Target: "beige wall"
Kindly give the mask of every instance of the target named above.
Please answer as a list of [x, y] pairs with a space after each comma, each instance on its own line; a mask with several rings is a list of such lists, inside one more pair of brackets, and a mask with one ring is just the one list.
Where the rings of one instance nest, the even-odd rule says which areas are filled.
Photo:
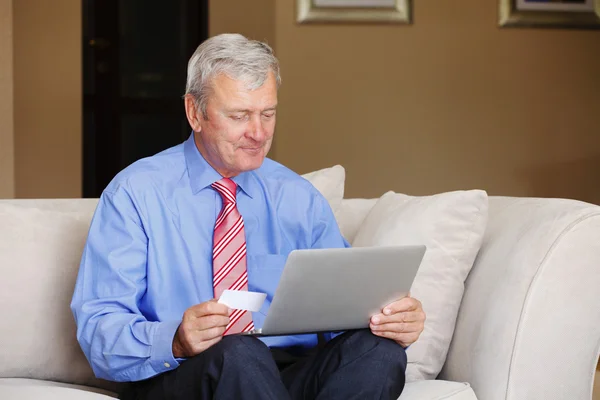
[[209, 0], [209, 34], [211, 36], [222, 33], [239, 33], [257, 40], [266, 41], [270, 46], [275, 46], [275, 4], [276, 0], [254, 0], [250, 1], [230, 0]]
[[[236, 0], [210, 0], [210, 33], [239, 32], [273, 44], [281, 61], [283, 77], [277, 137], [271, 156], [301, 173], [340, 162], [347, 169], [347, 196], [375, 196], [389, 189], [416, 194], [475, 187], [484, 188], [492, 194], [572, 197], [600, 203], [600, 31], [545, 29], [498, 29], [496, 0], [465, 0], [458, 5], [450, 0], [421, 0], [415, 5], [413, 26], [343, 25], [296, 25], [293, 2], [270, 0], [243, 3]], [[16, 196], [21, 197], [69, 197], [81, 194], [81, 2], [74, 0], [28, 0], [14, 2], [14, 88]], [[10, 135], [6, 80], [1, 80], [9, 64], [3, 56], [0, 62], [0, 144], [0, 162], [10, 167]], [[5, 15], [10, 0], [0, 0], [0, 18]], [[6, 35], [0, 35], [0, 54], [6, 53]], [[3, 168], [0, 189], [7, 187]]]
[[491, 194], [573, 197], [600, 203], [600, 31], [586, 31], [550, 29], [501, 29], [497, 27], [497, 0], [420, 0], [414, 4], [414, 24], [410, 26], [346, 25], [299, 25], [295, 23], [293, 1], [277, 1], [275, 20], [276, 50], [282, 64], [283, 84], [280, 94], [276, 149], [276, 158], [300, 173], [338, 163], [347, 167], [347, 196], [376, 196], [389, 189], [414, 194], [425, 194], [457, 189], [484, 188]]
[[43, 197], [81, 197], [82, 188], [81, 153], [82, 141], [81, 46], [81, 2], [77, 0], [14, 0], [14, 91], [16, 196], [20, 198]]
[[12, 80], [13, 70], [12, 18], [12, 0], [0, 0], [0, 198], [13, 198], [15, 193], [14, 176], [14, 148], [13, 125], [13, 84]]

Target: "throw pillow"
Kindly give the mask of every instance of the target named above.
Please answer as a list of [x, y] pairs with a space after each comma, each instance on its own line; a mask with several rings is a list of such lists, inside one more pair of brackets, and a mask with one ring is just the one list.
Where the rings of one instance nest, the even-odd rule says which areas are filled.
[[453, 334], [457, 316], [464, 290], [464, 282], [471, 269], [482, 242], [488, 215], [488, 200], [486, 192], [478, 190], [445, 193], [431, 196], [416, 197], [389, 192], [382, 196], [367, 215], [353, 242], [353, 246], [382, 246], [423, 244], [427, 246], [427, 250], [411, 289], [411, 296], [421, 301], [427, 317], [424, 330], [419, 340], [408, 348], [407, 382], [428, 379], [435, 379], [443, 366]]
[[326, 199], [335, 214], [338, 212], [344, 195], [345, 175], [345, 169], [340, 165], [336, 165], [332, 167], [319, 170], [302, 175], [302, 177], [308, 180]]

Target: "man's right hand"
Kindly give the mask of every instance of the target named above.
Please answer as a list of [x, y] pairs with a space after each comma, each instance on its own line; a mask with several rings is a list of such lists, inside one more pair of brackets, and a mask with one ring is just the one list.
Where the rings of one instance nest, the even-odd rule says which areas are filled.
[[215, 300], [211, 300], [191, 307], [184, 312], [183, 319], [174, 336], [172, 349], [174, 358], [181, 358], [192, 357], [200, 353], [221, 340], [226, 327], [229, 322], [229, 310], [227, 306], [219, 303]]

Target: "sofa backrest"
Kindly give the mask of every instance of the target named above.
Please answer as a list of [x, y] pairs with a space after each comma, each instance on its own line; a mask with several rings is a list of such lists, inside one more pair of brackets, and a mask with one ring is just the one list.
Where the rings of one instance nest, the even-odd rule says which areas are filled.
[[114, 385], [96, 379], [76, 340], [76, 329], [73, 316], [69, 307], [84, 243], [86, 239], [90, 221], [97, 203], [95, 199], [79, 199], [75, 200], [0, 200], [0, 307], [2, 314], [0, 321], [0, 378], [30, 378], [70, 383], [114, 389]]

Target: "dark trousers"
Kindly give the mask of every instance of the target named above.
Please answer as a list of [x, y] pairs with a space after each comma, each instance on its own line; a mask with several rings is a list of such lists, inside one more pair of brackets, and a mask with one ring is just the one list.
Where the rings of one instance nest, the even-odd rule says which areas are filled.
[[347, 332], [335, 338], [309, 355], [294, 362], [295, 358], [290, 355], [289, 360], [283, 360], [281, 354], [275, 355], [262, 341], [250, 336], [228, 336], [202, 353], [185, 361], [176, 369], [143, 381], [132, 383], [120, 398], [127, 400], [180, 400], [237, 399], [272, 399], [276, 400], [295, 399], [385, 399], [396, 400], [404, 389], [407, 360], [404, 349], [393, 341], [375, 336], [367, 329]]

